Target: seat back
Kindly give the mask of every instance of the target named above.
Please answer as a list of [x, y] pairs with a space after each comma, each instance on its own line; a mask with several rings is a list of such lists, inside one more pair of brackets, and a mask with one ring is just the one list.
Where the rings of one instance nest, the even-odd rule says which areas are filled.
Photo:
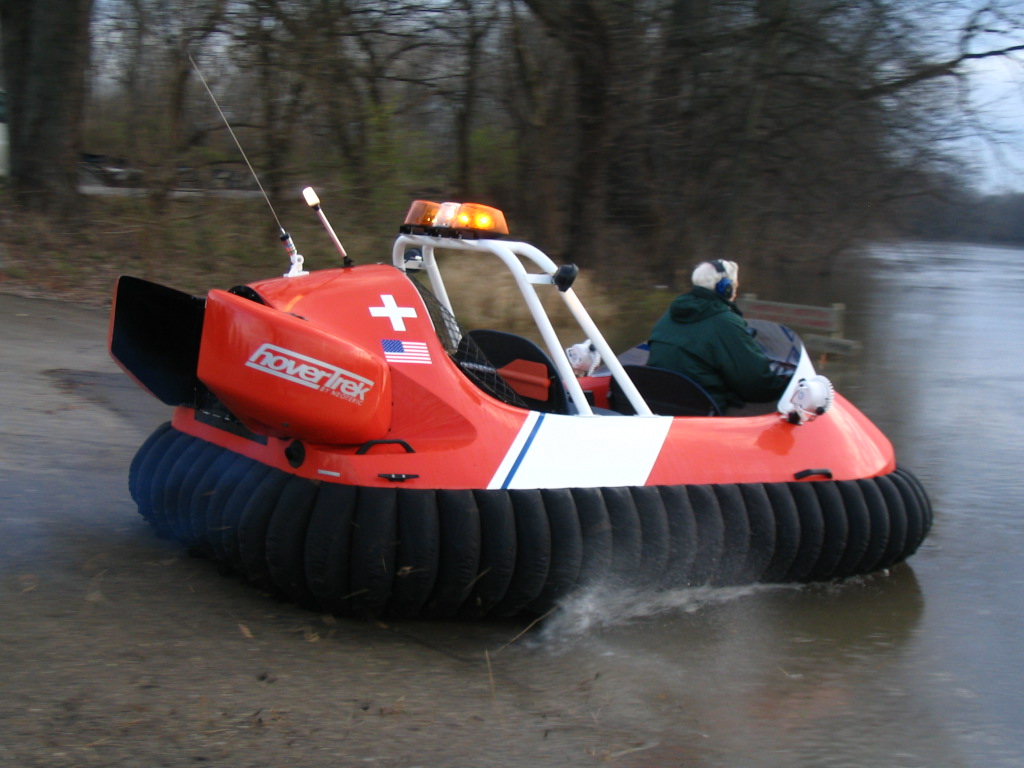
[[521, 336], [501, 331], [485, 329], [475, 329], [466, 334], [485, 356], [498, 374], [530, 409], [551, 413], [568, 413], [566, 391], [550, 358], [537, 344]]
[[[624, 369], [654, 414], [673, 416], [710, 416], [721, 415], [721, 411], [707, 392], [689, 377], [671, 370], [641, 365], [623, 365]], [[631, 415], [636, 412], [613, 377], [610, 383], [608, 399], [610, 407], [623, 414]]]

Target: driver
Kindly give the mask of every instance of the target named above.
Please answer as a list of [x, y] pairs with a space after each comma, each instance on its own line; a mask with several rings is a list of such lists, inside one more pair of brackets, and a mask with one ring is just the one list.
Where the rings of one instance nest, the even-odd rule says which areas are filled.
[[649, 337], [650, 354], [647, 364], [654, 367], [669, 369], [686, 375], [704, 388], [724, 413], [727, 408], [738, 408], [749, 402], [768, 402], [780, 397], [790, 380], [773, 372], [768, 358], [754, 339], [753, 332], [734, 303], [738, 287], [738, 265], [733, 261], [715, 260], [701, 263], [692, 271], [692, 290], [675, 298], [655, 325]]

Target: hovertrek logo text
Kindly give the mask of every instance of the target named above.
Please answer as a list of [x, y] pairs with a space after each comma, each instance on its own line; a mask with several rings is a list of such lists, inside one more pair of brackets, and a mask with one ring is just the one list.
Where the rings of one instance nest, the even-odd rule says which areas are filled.
[[263, 343], [250, 357], [245, 366], [285, 379], [285, 380], [340, 397], [360, 405], [364, 402], [366, 393], [374, 387], [373, 381], [336, 366], [269, 343]]

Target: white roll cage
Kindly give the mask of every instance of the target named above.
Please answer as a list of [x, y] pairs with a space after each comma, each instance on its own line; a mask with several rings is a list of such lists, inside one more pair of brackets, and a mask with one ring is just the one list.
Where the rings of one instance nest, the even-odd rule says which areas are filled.
[[[639, 416], [654, 415], [625, 371], [611, 348], [571, 287], [563, 291], [555, 287], [554, 276], [559, 267], [541, 250], [524, 242], [490, 239], [457, 239], [414, 234], [402, 234], [396, 239], [393, 249], [393, 265], [405, 271], [405, 252], [411, 247], [419, 248], [423, 258], [422, 267], [428, 276], [431, 290], [446, 309], [455, 316], [435, 255], [435, 249], [468, 251], [493, 255], [502, 261], [512, 274], [566, 389], [579, 415], [596, 416], [587, 399], [565, 352], [565, 346], [559, 339], [538, 295], [543, 286], [559, 291], [563, 301], [582, 331], [600, 355], [603, 362]], [[538, 268], [540, 272], [527, 271], [524, 261]]]
[[[493, 255], [502, 261], [512, 274], [578, 415], [597, 416], [587, 400], [566, 354], [566, 347], [559, 339], [538, 295], [541, 286], [557, 290], [566, 306], [584, 334], [591, 342], [638, 416], [655, 416], [589, 314], [571, 287], [561, 290], [556, 287], [554, 277], [558, 267], [551, 258], [534, 246], [524, 242], [492, 239], [463, 239], [414, 234], [400, 234], [393, 247], [393, 264], [404, 272], [406, 249], [418, 246], [422, 255], [422, 268], [427, 273], [432, 291], [445, 308], [455, 317], [435, 255], [435, 249], [468, 251]], [[785, 414], [793, 410], [792, 399], [802, 381], [817, 374], [802, 342], [795, 351], [797, 361], [790, 382], [776, 406], [779, 413]], [[527, 271], [524, 261], [536, 267], [540, 272]]]

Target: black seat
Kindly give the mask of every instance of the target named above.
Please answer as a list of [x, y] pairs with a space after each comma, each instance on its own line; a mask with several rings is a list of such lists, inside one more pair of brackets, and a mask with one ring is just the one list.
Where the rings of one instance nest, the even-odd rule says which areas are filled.
[[465, 335], [483, 354], [489, 363], [528, 408], [549, 413], [568, 413], [566, 390], [550, 358], [538, 345], [526, 338], [502, 331], [476, 328]]
[[[683, 374], [665, 369], [641, 365], [624, 365], [624, 369], [654, 414], [673, 416], [710, 416], [721, 415], [721, 411], [707, 392], [697, 383]], [[610, 383], [608, 396], [610, 406], [618, 412], [629, 415], [635, 414], [635, 410], [613, 377]]]

